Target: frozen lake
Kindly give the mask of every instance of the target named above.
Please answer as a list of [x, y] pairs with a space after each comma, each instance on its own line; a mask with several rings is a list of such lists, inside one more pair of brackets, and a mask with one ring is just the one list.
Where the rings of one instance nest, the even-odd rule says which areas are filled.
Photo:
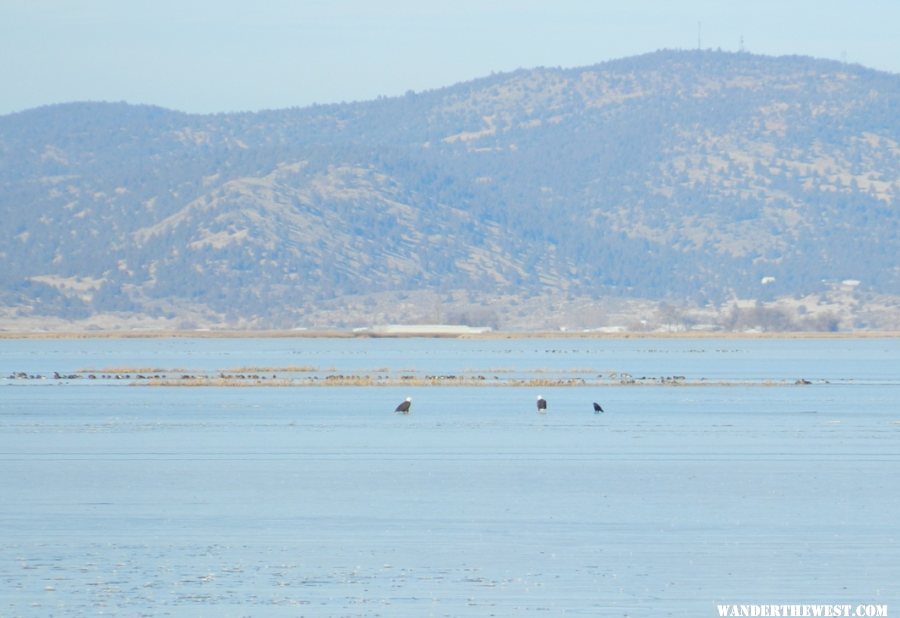
[[[557, 616], [716, 616], [716, 603], [880, 603], [900, 612], [900, 339], [486, 339], [297, 339], [0, 340], [0, 616]], [[309, 374], [484, 375], [486, 386], [317, 386], [179, 387], [142, 385], [132, 380], [65, 378], [70, 373], [130, 368], [211, 373], [258, 367], [280, 375], [293, 366]], [[392, 412], [406, 395], [414, 399], [409, 417]], [[509, 385], [511, 379], [547, 378], [542, 387]], [[547, 415], [537, 415], [534, 400], [539, 392], [550, 402]], [[585, 386], [554, 386], [552, 379], [585, 378]], [[592, 401], [602, 402], [606, 414], [593, 414]], [[622, 374], [647, 380], [621, 384]]]

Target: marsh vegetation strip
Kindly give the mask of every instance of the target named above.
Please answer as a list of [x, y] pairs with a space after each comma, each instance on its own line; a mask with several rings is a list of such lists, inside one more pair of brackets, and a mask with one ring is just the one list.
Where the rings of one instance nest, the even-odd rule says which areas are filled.
[[[815, 383], [805, 378], [790, 380], [714, 380], [704, 377], [689, 380], [684, 376], [635, 377], [627, 373], [611, 372], [604, 374], [592, 369], [567, 370], [531, 369], [477, 372], [465, 371], [459, 374], [422, 374], [409, 368], [398, 372], [384, 367], [376, 371], [351, 374], [325, 372], [312, 367], [303, 369], [268, 367], [207, 372], [184, 369], [145, 369], [121, 367], [101, 370], [81, 369], [71, 373], [32, 373], [17, 371], [5, 376], [7, 381], [41, 382], [48, 381], [65, 386], [85, 379], [100, 384], [119, 384], [157, 386], [298, 387], [321, 386], [508, 386], [516, 387], [583, 386], [656, 386], [660, 385], [701, 386], [743, 385], [769, 386], [789, 384], [810, 385]], [[829, 384], [829, 380], [819, 380], [820, 384]]]

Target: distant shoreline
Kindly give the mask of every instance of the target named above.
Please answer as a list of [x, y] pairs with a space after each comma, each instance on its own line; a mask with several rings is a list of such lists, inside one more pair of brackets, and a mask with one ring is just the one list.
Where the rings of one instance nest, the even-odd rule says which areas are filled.
[[110, 339], [193, 339], [304, 338], [370, 339], [375, 338], [403, 339], [414, 338], [449, 339], [604, 339], [612, 340], [629, 339], [871, 339], [900, 337], [900, 331], [796, 332], [734, 332], [720, 331], [642, 332], [496, 331], [460, 334], [452, 333], [403, 332], [381, 333], [369, 331], [356, 332], [343, 330], [221, 330], [188, 331], [176, 330], [157, 330], [64, 331], [54, 332], [32, 331], [0, 331], [0, 340], [26, 339], [39, 340]]

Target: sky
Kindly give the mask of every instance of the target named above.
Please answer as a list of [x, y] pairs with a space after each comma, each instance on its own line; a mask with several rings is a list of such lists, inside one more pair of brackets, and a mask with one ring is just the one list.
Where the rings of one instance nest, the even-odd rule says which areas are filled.
[[125, 101], [196, 113], [252, 111], [377, 98], [437, 88], [517, 68], [582, 66], [663, 49], [718, 49], [772, 55], [797, 54], [845, 61], [900, 74], [900, 0], [317, 0], [0, 0], [0, 115], [54, 103], [77, 101]]

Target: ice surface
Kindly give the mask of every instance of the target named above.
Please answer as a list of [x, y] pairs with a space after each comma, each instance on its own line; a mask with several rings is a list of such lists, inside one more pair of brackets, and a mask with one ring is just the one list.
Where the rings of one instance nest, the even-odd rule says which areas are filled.
[[[91, 364], [204, 368], [307, 363], [344, 369], [404, 366], [430, 372], [506, 367], [525, 373], [544, 367], [604, 369], [652, 375], [689, 374], [777, 380], [776, 385], [541, 388], [550, 405], [547, 416], [536, 415], [533, 389], [506, 387], [161, 388], [8, 380], [0, 385], [0, 615], [305, 616], [470, 616], [557, 615], [612, 616], [714, 616], [716, 603], [883, 603], [900, 608], [900, 381], [897, 340], [833, 341], [434, 341], [428, 340], [356, 341], [108, 341], [1, 343], [0, 373], [73, 371]], [[411, 416], [392, 411], [405, 396], [414, 397]], [[607, 412], [596, 416], [590, 405], [596, 399]], [[793, 385], [799, 376], [817, 380], [811, 385]]]

